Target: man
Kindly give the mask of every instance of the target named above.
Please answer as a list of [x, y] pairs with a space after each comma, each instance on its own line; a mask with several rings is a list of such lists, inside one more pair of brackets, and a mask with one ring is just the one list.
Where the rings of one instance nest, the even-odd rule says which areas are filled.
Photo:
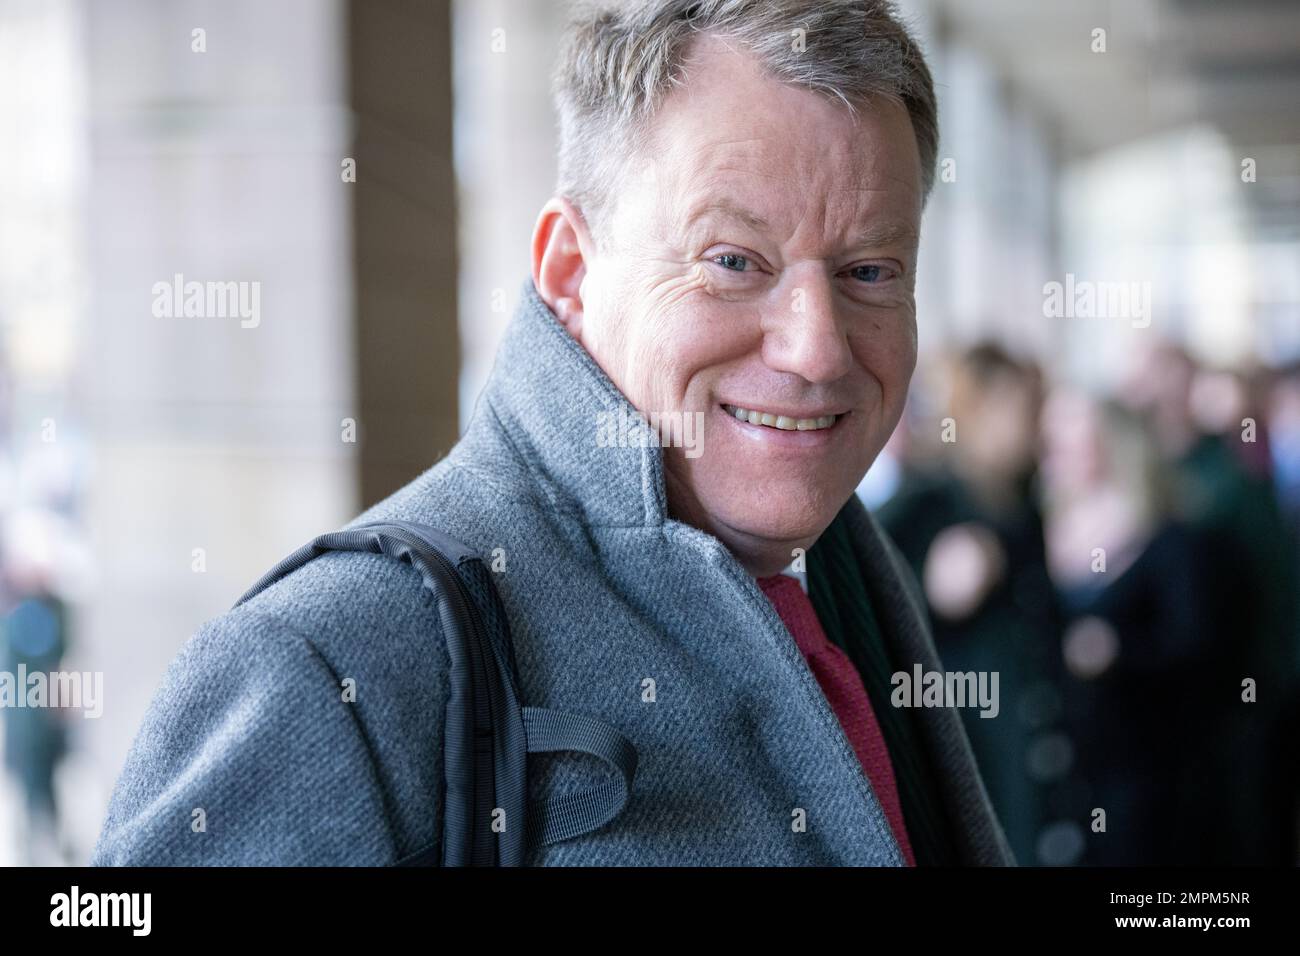
[[[569, 33], [556, 88], [561, 120], [560, 187], [541, 212], [532, 241], [532, 273], [467, 432], [444, 461], [357, 520], [402, 519], [433, 525], [500, 561], [495, 578], [514, 638], [525, 701], [587, 713], [620, 729], [640, 758], [630, 803], [612, 823], [582, 837], [529, 851], [527, 864], [1000, 864], [1012, 861], [954, 711], [890, 707], [890, 673], [940, 669], [904, 567], [853, 493], [898, 420], [915, 357], [914, 279], [920, 214], [936, 156], [935, 105], [928, 70], [883, 2], [657, 2], [583, 14]], [[115, 794], [95, 858], [98, 863], [392, 863], [439, 840], [442, 731], [448, 676], [433, 601], [410, 566], [351, 552], [321, 557], [203, 629], [180, 653], [149, 713]], [[530, 790], [549, 795], [589, 787], [596, 771], [570, 753], [530, 764]], [[607, 427], [636, 415], [675, 426], [664, 431]], [[343, 679], [355, 680], [356, 702], [339, 703]], [[791, 575], [807, 560], [807, 593]]]

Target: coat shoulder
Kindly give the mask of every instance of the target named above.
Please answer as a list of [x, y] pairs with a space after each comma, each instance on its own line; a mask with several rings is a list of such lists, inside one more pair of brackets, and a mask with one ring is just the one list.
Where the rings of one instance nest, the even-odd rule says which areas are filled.
[[150, 703], [113, 792], [108, 814], [92, 859], [94, 865], [384, 865], [432, 843], [440, 832], [441, 748], [417, 744], [440, 738], [449, 682], [435, 602], [412, 567], [376, 554], [328, 553], [312, 561], [242, 605], [204, 624], [179, 650]]

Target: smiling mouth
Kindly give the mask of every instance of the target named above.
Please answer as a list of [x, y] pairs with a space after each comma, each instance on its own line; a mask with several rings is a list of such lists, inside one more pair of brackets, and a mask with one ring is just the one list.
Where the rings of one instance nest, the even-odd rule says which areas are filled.
[[814, 418], [795, 418], [757, 410], [747, 409], [725, 403], [720, 406], [730, 415], [749, 424], [763, 426], [786, 431], [815, 431], [827, 429], [833, 426], [842, 415], [833, 414]]

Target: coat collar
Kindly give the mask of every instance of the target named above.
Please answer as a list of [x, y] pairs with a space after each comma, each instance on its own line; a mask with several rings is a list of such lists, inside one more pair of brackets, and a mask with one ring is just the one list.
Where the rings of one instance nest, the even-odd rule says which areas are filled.
[[[648, 440], [641, 446], [630, 440], [625, 447], [601, 447], [596, 437], [602, 414], [627, 415], [633, 423], [628, 436], [650, 431], [635, 418], [635, 409], [579, 342], [572, 337], [542, 299], [530, 276], [522, 285], [520, 301], [506, 331], [474, 418], [486, 432], [502, 432], [535, 480], [558, 506], [580, 513], [590, 526], [647, 527], [671, 525], [680, 536], [712, 552], [764, 617], [773, 634], [784, 633], [783, 624], [752, 580], [718, 540], [667, 518], [662, 449]], [[919, 713], [922, 736], [938, 773], [945, 806], [955, 824], [965, 863], [1004, 864], [1014, 861], [980, 780], [959, 716], [945, 707]], [[921, 662], [929, 670], [942, 668], [927, 631], [919, 597], [907, 589], [908, 571], [856, 494], [849, 498], [835, 520], [847, 522], [856, 557], [881, 618], [882, 632], [892, 659]], [[856, 759], [845, 743], [845, 766], [856, 770]]]
[[[662, 450], [653, 443], [654, 437], [632, 405], [578, 341], [573, 338], [539, 294], [530, 275], [522, 284], [520, 301], [504, 335], [482, 397], [522, 457], [554, 498], [580, 511], [593, 526], [659, 526], [667, 519]], [[621, 416], [629, 422], [626, 446], [601, 446], [597, 434], [605, 416]]]

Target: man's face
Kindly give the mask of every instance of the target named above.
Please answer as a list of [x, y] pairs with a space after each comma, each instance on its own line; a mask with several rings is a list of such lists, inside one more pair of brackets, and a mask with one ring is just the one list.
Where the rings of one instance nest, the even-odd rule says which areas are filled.
[[[588, 262], [581, 288], [584, 312], [579, 339], [641, 413], [704, 413], [702, 454], [688, 456], [681, 446], [664, 449], [667, 488], [672, 514], [732, 542], [794, 542], [820, 534], [847, 500], [896, 426], [916, 359], [914, 279], [921, 204], [919, 157], [909, 118], [901, 105], [882, 102], [851, 115], [843, 105], [761, 76], [751, 61], [707, 37], [697, 48], [685, 85], [669, 96], [656, 120], [653, 148], [620, 184], [598, 256]], [[738, 420], [734, 408], [780, 416], [779, 427]]]

